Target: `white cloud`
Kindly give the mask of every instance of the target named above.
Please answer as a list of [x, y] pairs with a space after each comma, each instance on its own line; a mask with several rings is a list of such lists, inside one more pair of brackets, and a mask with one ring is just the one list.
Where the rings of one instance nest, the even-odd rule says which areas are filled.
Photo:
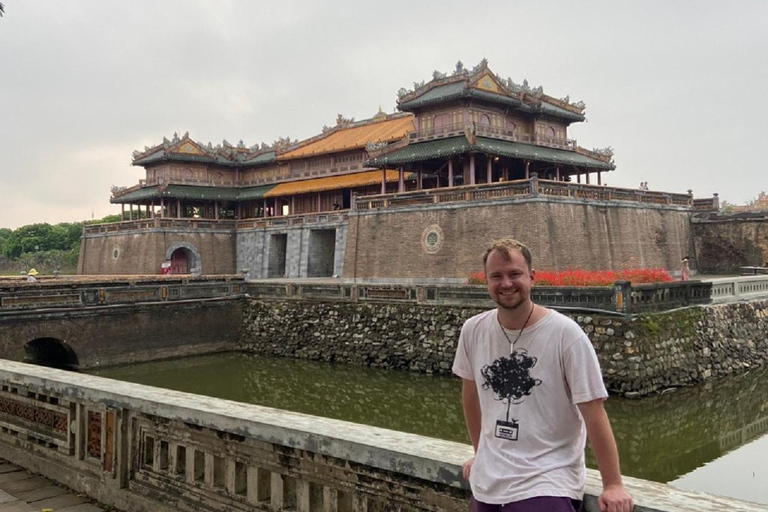
[[130, 167], [131, 152], [186, 130], [199, 141], [271, 141], [280, 136], [311, 137], [340, 113], [358, 119], [394, 109], [396, 90], [431, 77], [432, 70], [450, 71], [459, 58], [470, 67], [486, 56], [493, 70], [518, 82], [525, 78], [554, 95], [586, 100], [589, 122], [573, 126], [572, 136], [586, 147], [614, 147], [619, 168], [604, 179], [610, 184], [634, 187], [645, 180], [655, 189], [681, 192], [691, 188], [700, 196], [718, 192], [730, 202], [745, 202], [767, 186], [763, 165], [762, 122], [768, 112], [762, 89], [768, 78], [768, 41], [763, 32], [768, 23], [768, 3], [744, 2], [736, 8], [723, 2], [684, 0], [678, 2], [589, 0], [577, 3], [550, 2], [376, 2], [362, 1], [310, 2], [140, 0], [128, 3], [43, 0], [32, 2], [6, 0], [6, 15], [0, 22], [0, 182], [5, 198], [1, 226], [14, 227], [27, 223], [71, 221], [116, 211], [107, 201], [111, 184], [132, 185], [141, 177], [141, 169]]

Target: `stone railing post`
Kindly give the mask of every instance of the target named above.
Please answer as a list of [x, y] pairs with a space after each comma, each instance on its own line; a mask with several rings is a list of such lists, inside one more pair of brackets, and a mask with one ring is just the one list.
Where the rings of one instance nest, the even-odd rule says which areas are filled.
[[692, 189], [688, 189], [687, 192], [689, 197], [688, 198], [688, 205], [689, 207], [693, 207], [694, 203], [693, 191]]
[[538, 175], [539, 174], [535, 171], [531, 173], [530, 178], [530, 192], [531, 196], [535, 197], [538, 196], [539, 190]]
[[351, 202], [350, 209], [352, 210], [356, 210], [357, 208], [357, 192], [353, 192], [351, 198]]
[[715, 210], [719, 210], [719, 195], [718, 193], [714, 193], [713, 196], [713, 207]]
[[613, 303], [616, 311], [622, 313], [629, 313], [631, 310], [631, 282], [621, 280], [614, 283], [614, 298]]

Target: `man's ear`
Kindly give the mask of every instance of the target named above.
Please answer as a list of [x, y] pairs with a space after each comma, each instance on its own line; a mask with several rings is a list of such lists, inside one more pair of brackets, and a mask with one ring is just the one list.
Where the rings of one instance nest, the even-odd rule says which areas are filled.
[[530, 272], [530, 277], [531, 281], [533, 281], [535, 280], [535, 276], [536, 272], [534, 269], [531, 269]]

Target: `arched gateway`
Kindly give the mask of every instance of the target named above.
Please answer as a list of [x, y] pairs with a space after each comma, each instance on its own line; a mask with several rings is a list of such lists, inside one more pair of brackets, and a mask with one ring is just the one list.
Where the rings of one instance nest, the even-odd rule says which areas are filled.
[[200, 275], [202, 272], [201, 258], [197, 249], [191, 244], [184, 242], [172, 244], [166, 251], [166, 260], [171, 263], [170, 274], [185, 274]]

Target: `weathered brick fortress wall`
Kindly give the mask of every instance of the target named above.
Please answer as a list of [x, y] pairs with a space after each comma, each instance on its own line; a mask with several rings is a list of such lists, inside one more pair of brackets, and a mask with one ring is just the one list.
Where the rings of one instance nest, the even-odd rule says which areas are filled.
[[235, 246], [236, 236], [234, 230], [204, 230], [198, 229], [146, 230], [86, 235], [82, 238], [78, 267], [78, 273], [88, 275], [117, 275], [160, 274], [160, 266], [169, 256], [168, 251], [174, 247], [184, 246], [197, 253], [201, 263], [201, 273], [206, 274], [235, 274]]
[[768, 262], [768, 212], [725, 214], [714, 213], [697, 214], [692, 217], [692, 227], [699, 267], [703, 273], [739, 273], [739, 266], [765, 266]]
[[677, 207], [622, 204], [617, 202], [601, 204], [551, 198], [533, 198], [522, 200], [461, 203], [354, 212], [350, 214], [343, 276], [351, 278], [447, 278], [462, 279], [472, 272], [482, 270], [481, 257], [483, 250], [491, 240], [511, 236], [529, 245], [535, 257], [534, 265], [541, 269], [581, 268], [586, 269], [655, 268], [678, 270], [681, 258], [693, 250], [688, 211]]
[[[433, 373], [450, 373], [461, 324], [482, 309], [466, 307], [272, 300], [247, 300], [244, 309], [244, 321], [239, 347], [258, 354], [350, 363], [378, 367]], [[669, 387], [692, 385], [714, 377], [743, 372], [768, 361], [768, 300], [691, 308], [671, 312], [627, 317], [614, 317], [579, 314], [571, 315], [587, 333], [596, 349], [606, 384], [611, 392], [627, 394], [646, 394]]]

